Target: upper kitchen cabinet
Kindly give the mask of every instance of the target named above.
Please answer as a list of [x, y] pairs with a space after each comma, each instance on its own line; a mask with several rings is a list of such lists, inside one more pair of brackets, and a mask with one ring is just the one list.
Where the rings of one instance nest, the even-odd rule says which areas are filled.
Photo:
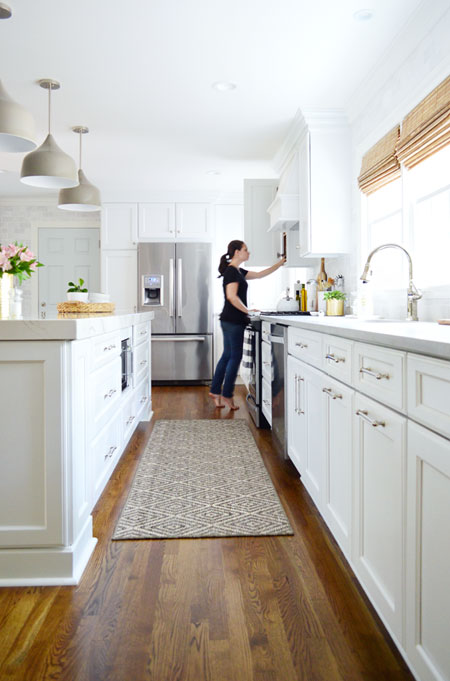
[[102, 249], [106, 249], [137, 250], [138, 217], [137, 203], [105, 203], [102, 208], [101, 229], [101, 237]]
[[211, 237], [210, 203], [168, 203], [139, 203], [139, 225], [138, 234], [140, 242], [159, 240], [174, 240], [193, 239], [201, 241], [209, 241]]
[[332, 257], [349, 251], [351, 213], [351, 149], [349, 128], [343, 115], [334, 113], [321, 113], [320, 115], [308, 116], [298, 148], [299, 176], [299, 257]]
[[250, 257], [247, 263], [251, 267], [262, 266], [269, 266], [277, 260], [277, 252], [280, 248], [279, 234], [267, 231], [270, 229], [270, 217], [267, 211], [276, 196], [278, 179], [245, 179], [244, 184], [244, 238], [250, 252]]

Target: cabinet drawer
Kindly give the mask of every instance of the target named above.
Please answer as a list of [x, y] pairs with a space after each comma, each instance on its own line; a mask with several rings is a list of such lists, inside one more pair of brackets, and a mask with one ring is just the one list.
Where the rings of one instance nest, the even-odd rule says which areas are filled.
[[445, 436], [450, 437], [450, 362], [416, 355], [409, 354], [407, 360], [407, 374], [408, 396], [407, 407], [409, 416], [439, 432]]
[[380, 401], [401, 411], [406, 411], [405, 388], [405, 373], [406, 353], [361, 343], [355, 343], [354, 347], [353, 378], [354, 387]]
[[133, 357], [134, 385], [137, 386], [148, 372], [149, 368], [150, 358], [150, 346], [148, 342], [140, 344], [136, 347], [134, 351]]
[[334, 336], [325, 335], [323, 339], [323, 369], [329, 374], [347, 383], [351, 384], [352, 351], [353, 345], [351, 341]]
[[94, 481], [94, 504], [100, 495], [121, 452], [122, 446], [122, 437], [121, 422], [119, 418], [113, 417], [99, 433], [92, 443], [91, 449], [93, 457]]
[[271, 391], [271, 383], [263, 377], [262, 386], [262, 409], [263, 413], [270, 425], [272, 425], [272, 414]]
[[150, 322], [144, 322], [133, 327], [133, 345], [136, 346], [148, 340], [150, 336]]
[[111, 416], [121, 395], [121, 361], [118, 356], [116, 359], [94, 372], [90, 376], [90, 393], [91, 407], [90, 412], [91, 416], [92, 434], [96, 434], [101, 427]]
[[288, 353], [318, 368], [322, 368], [322, 334], [293, 327], [288, 327]]
[[130, 394], [123, 405], [121, 410], [122, 422], [123, 442], [124, 446], [128, 441], [136, 426], [137, 422], [137, 413], [138, 407], [135, 390]]
[[263, 321], [261, 325], [261, 330], [262, 340], [268, 342], [270, 342], [270, 332], [271, 326], [270, 322], [267, 322]]
[[148, 377], [139, 384], [135, 391], [136, 395], [136, 407], [139, 421], [139, 416], [144, 408], [145, 409], [149, 404], [151, 396], [150, 387]]
[[270, 384], [272, 379], [272, 357], [271, 344], [266, 342], [262, 342], [261, 346], [262, 364], [262, 375]]
[[121, 344], [120, 335], [117, 331], [113, 333], [99, 336], [93, 338], [92, 359], [92, 364], [91, 369], [95, 370], [100, 366], [112, 360], [116, 356], [120, 355], [121, 349]]

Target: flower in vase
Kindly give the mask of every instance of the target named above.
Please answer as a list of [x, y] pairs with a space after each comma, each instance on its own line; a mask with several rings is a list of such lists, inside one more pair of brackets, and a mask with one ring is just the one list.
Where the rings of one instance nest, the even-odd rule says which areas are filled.
[[37, 259], [34, 253], [21, 243], [16, 242], [5, 246], [0, 246], [0, 278], [6, 273], [17, 277], [20, 282], [30, 277], [33, 272], [39, 267], [44, 266]]

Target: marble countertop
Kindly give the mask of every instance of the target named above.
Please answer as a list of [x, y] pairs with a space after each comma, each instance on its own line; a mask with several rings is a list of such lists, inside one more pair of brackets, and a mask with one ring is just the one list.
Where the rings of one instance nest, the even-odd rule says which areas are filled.
[[35, 318], [29, 318], [21, 320], [0, 320], [0, 341], [11, 340], [79, 340], [114, 331], [154, 319], [154, 312], [135, 313], [106, 315], [85, 314], [87, 315], [60, 314], [52, 318], [43, 319]]
[[279, 316], [273, 315], [267, 316], [261, 315], [262, 320], [339, 336], [356, 341], [366, 342], [405, 351], [437, 357], [450, 361], [450, 325], [441, 325], [436, 322], [410, 322], [398, 320], [379, 319], [365, 320], [349, 317], [334, 317], [320, 316], [302, 317], [285, 315]]

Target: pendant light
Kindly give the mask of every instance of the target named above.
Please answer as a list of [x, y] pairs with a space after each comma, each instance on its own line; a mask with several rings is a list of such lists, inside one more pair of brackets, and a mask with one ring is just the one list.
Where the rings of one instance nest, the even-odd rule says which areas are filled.
[[49, 79], [37, 81], [41, 87], [48, 90], [48, 134], [42, 145], [27, 155], [23, 160], [20, 180], [27, 185], [44, 188], [54, 188], [75, 187], [78, 183], [76, 165], [72, 158], [60, 149], [50, 132], [51, 120], [51, 91], [60, 88], [60, 82]]
[[89, 133], [89, 128], [82, 126], [76, 126], [71, 129], [79, 135], [79, 168], [78, 173], [79, 185], [73, 188], [61, 189], [59, 193], [58, 207], [65, 210], [89, 212], [90, 211], [97, 211], [101, 209], [101, 204], [100, 193], [97, 187], [91, 184], [86, 177], [82, 169], [82, 135]]
[[[36, 147], [34, 140], [34, 123], [32, 115], [27, 110], [23, 108], [11, 98], [0, 81], [0, 151], [11, 152], [28, 152]], [[4, 3], [0, 1], [0, 19], [9, 19], [12, 14], [10, 7]]]

